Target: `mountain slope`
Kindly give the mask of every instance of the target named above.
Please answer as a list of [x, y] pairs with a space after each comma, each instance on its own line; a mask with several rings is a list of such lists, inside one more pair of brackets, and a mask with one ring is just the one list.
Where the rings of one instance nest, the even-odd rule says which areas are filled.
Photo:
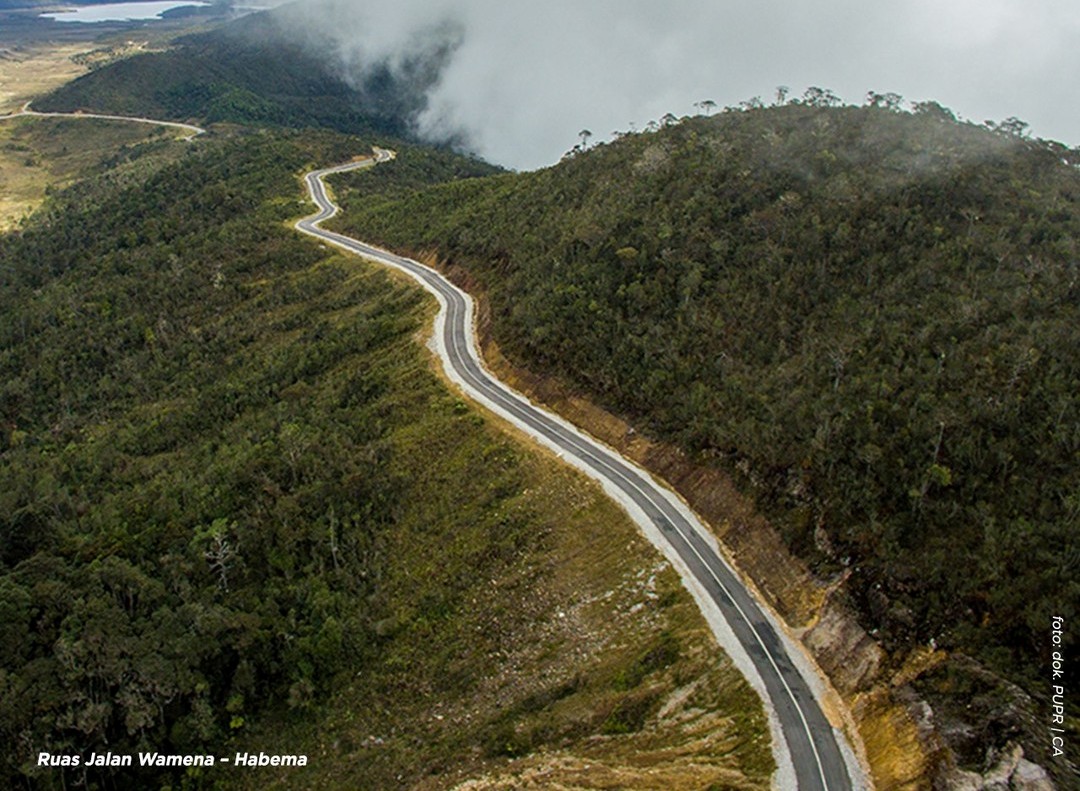
[[[19, 233], [0, 235], [0, 778], [11, 787], [63, 788], [85, 779], [102, 787], [448, 787], [460, 780], [525, 770], [572, 778], [618, 774], [626, 787], [698, 788], [721, 782], [764, 789], [772, 769], [764, 714], [751, 689], [718, 650], [678, 579], [596, 487], [511, 439], [446, 389], [418, 340], [435, 308], [416, 288], [298, 237], [285, 221], [306, 211], [297, 174], [315, 163], [341, 161], [369, 146], [356, 138], [310, 133], [203, 137], [195, 144], [158, 141], [124, 148], [106, 172], [55, 194]], [[232, 751], [305, 753], [310, 764], [302, 770], [168, 770], [37, 767], [40, 751], [83, 758], [105, 752], [232, 755]], [[423, 172], [467, 174], [490, 169], [435, 152]]]
[[[898, 659], [919, 644], [970, 653], [1044, 699], [1046, 635], [1051, 616], [1075, 617], [1080, 604], [1074, 545], [1080, 477], [1080, 377], [1079, 176], [1065, 147], [955, 122], [944, 108], [929, 102], [913, 115], [879, 108], [828, 108], [797, 104], [688, 120], [651, 134], [631, 135], [539, 172], [447, 185], [388, 201], [346, 200], [345, 229], [405, 250], [436, 249], [482, 285], [492, 302], [494, 335], [510, 358], [537, 372], [551, 372], [705, 463], [731, 470], [771, 514], [792, 548], [825, 574], [841, 573], [866, 625]], [[1027, 728], [1015, 719], [986, 716], [961, 751], [965, 763], [981, 764], [988, 743], [1002, 744]], [[369, 193], [394, 175], [387, 172], [342, 178]], [[927, 692], [948, 691], [951, 675], [928, 676]], [[1027, 731], [1028, 750], [1046, 759], [1046, 748]]]
[[211, 32], [180, 37], [168, 51], [142, 54], [112, 63], [78, 79], [35, 102], [35, 109], [57, 111], [87, 109], [120, 114], [141, 114], [155, 118], [298, 127], [325, 127], [354, 133], [377, 132], [401, 136], [407, 133], [411, 118], [423, 107], [425, 91], [436, 77], [451, 44], [437, 42], [394, 71], [384, 64], [372, 66], [355, 85], [330, 66], [321, 43], [302, 44], [284, 10], [251, 14]]

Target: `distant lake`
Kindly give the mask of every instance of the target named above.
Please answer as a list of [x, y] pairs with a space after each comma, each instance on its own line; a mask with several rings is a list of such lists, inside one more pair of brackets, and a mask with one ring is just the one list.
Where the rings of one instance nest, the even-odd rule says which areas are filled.
[[97, 22], [146, 20], [158, 18], [163, 13], [172, 9], [187, 6], [205, 6], [209, 3], [188, 0], [158, 0], [149, 2], [116, 3], [77, 7], [67, 12], [53, 12], [41, 14], [40, 16], [63, 22], [93, 23]]

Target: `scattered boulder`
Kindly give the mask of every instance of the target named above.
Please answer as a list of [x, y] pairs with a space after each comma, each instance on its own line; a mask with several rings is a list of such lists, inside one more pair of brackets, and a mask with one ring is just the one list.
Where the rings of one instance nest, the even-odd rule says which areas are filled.
[[1056, 787], [1046, 770], [1042, 767], [1024, 758], [1023, 748], [1019, 744], [1011, 743], [999, 752], [992, 751], [988, 757], [993, 764], [984, 774], [955, 768], [944, 777], [941, 786], [944, 791], [1056, 791]]

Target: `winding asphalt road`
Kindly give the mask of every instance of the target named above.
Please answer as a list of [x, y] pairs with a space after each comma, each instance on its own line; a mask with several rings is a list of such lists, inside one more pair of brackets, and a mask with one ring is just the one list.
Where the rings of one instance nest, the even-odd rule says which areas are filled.
[[[772, 711], [774, 737], [784, 740], [775, 751], [780, 767], [772, 785], [782, 789], [845, 791], [868, 786], [850, 748], [840, 749], [844, 736], [828, 722], [806, 676], [807, 659], [800, 668], [791, 658], [796, 649], [725, 562], [704, 527], [671, 491], [657, 483], [648, 473], [550, 413], [535, 406], [484, 370], [474, 341], [472, 299], [430, 267], [317, 226], [339, 212], [329, 197], [323, 179], [329, 175], [392, 160], [394, 153], [376, 148], [374, 158], [312, 172], [305, 176], [306, 185], [320, 212], [296, 223], [300, 231], [368, 259], [405, 271], [436, 296], [443, 307], [436, 322], [436, 343], [449, 375], [472, 397], [557, 451], [563, 458], [599, 480], [607, 492], [624, 505], [646, 533], [685, 575], [692, 575], [690, 588], [702, 606], [716, 606], [731, 632], [718, 636]], [[728, 639], [733, 634], [738, 642], [733, 652]]]
[[[563, 458], [599, 481], [609, 495], [623, 505], [644, 531], [678, 569], [732, 658], [767, 702], [774, 730], [784, 744], [773, 744], [779, 767], [773, 786], [785, 789], [842, 791], [869, 786], [850, 748], [840, 749], [844, 736], [829, 724], [814, 693], [805, 660], [801, 669], [791, 659], [797, 650], [724, 561], [713, 539], [693, 514], [670, 490], [656, 482], [649, 474], [554, 415], [539, 408], [489, 374], [481, 363], [473, 335], [473, 303], [470, 297], [429, 267], [338, 233], [320, 229], [318, 224], [336, 215], [339, 208], [329, 199], [323, 179], [327, 176], [392, 160], [394, 153], [376, 147], [374, 157], [308, 173], [304, 180], [319, 212], [296, 223], [300, 231], [358, 255], [406, 272], [437, 297], [441, 306], [434, 339], [448, 375], [472, 397], [557, 452]], [[0, 116], [0, 121], [22, 116], [97, 118], [173, 127], [189, 133], [188, 141], [206, 131], [196, 126], [144, 118], [85, 113], [42, 113], [31, 110], [28, 102], [20, 112]], [[708, 616], [718, 611], [724, 622], [720, 623]]]
[[30, 109], [31, 102], [26, 102], [18, 112], [0, 116], [0, 120], [6, 120], [21, 117], [92, 119], [130, 122], [177, 129], [189, 133], [181, 139], [189, 141], [195, 137], [203, 134], [207, 131], [200, 127], [184, 123], [169, 121], [163, 121], [142, 117], [134, 117], [82, 112], [38, 112]]

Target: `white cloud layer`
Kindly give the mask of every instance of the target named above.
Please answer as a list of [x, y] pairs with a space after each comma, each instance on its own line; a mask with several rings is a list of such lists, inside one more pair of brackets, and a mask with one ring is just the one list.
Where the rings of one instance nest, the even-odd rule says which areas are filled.
[[975, 122], [1017, 116], [1030, 123], [1035, 135], [1080, 145], [1080, 4], [1072, 0], [774, 0], [594, 0], [530, 3], [502, 0], [306, 0], [299, 16], [315, 35], [334, 42], [344, 64], [405, 52], [422, 31], [450, 20], [464, 30], [464, 39], [432, 94], [430, 108], [420, 120], [422, 131], [436, 136], [448, 130], [465, 130], [476, 152], [492, 161], [523, 170], [552, 163], [576, 142], [578, 130], [589, 128], [597, 140], [671, 112], [678, 116], [694, 112], [694, 102], [709, 99], [728, 106], [757, 95], [770, 101], [778, 85], [789, 85], [796, 96], [810, 84], [830, 88], [849, 102], [860, 103], [868, 90], [896, 92], [912, 100], [934, 99]]

